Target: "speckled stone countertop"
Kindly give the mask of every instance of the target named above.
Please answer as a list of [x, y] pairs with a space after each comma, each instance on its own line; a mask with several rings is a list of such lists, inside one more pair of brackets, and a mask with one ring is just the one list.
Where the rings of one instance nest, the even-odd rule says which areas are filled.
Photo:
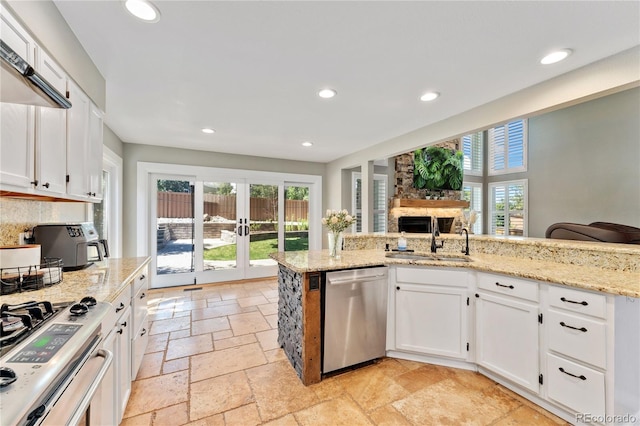
[[151, 259], [147, 257], [136, 257], [134, 258], [108, 258], [102, 262], [97, 262], [83, 270], [64, 272], [62, 282], [42, 289], [0, 296], [0, 303], [17, 304], [32, 300], [39, 301], [49, 301], [53, 303], [74, 301], [78, 301], [85, 296], [93, 296], [99, 301], [113, 302], [118, 297], [128, 284]]
[[[518, 250], [512, 249], [510, 255], [471, 252], [471, 262], [458, 262], [442, 260], [415, 260], [386, 258], [384, 249], [361, 249], [359, 250], [343, 250], [340, 257], [336, 259], [330, 257], [327, 250], [317, 251], [285, 252], [274, 253], [270, 256], [278, 262], [288, 268], [301, 273], [317, 271], [327, 271], [362, 267], [386, 265], [416, 265], [433, 267], [466, 268], [473, 270], [505, 274], [544, 282], [555, 283], [594, 291], [640, 298], [640, 272], [636, 270], [622, 270], [577, 264], [558, 262], [558, 257], [551, 257], [544, 259], [518, 256]], [[459, 253], [442, 251], [442, 259]], [[640, 254], [640, 249], [632, 249], [632, 253]], [[628, 246], [618, 248], [623, 251], [627, 250]], [[538, 241], [530, 241], [534, 246]]]

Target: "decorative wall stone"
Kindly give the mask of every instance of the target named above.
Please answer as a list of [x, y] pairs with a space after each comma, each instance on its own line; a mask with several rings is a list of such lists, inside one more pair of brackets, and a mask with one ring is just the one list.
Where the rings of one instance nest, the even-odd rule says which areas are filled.
[[[462, 209], [416, 208], [402, 208], [401, 211], [393, 208], [393, 198], [416, 199], [425, 199], [429, 192], [427, 189], [418, 189], [413, 186], [414, 169], [413, 162], [413, 151], [411, 152], [402, 154], [395, 157], [395, 180], [393, 197], [389, 199], [387, 232], [398, 232], [398, 217], [403, 216], [426, 216], [453, 217], [457, 218], [461, 215]], [[444, 200], [461, 200], [461, 191], [444, 190], [442, 191], [435, 191], [439, 197]], [[435, 146], [451, 149], [460, 150], [460, 140], [456, 138], [451, 140], [436, 144]], [[453, 231], [459, 226], [459, 220], [454, 220]], [[443, 232], [450, 232], [450, 230], [440, 230]]]
[[302, 300], [303, 278], [302, 274], [298, 273], [279, 265], [278, 280], [279, 299], [278, 304], [278, 344], [284, 351], [299, 377], [302, 379], [303, 373], [303, 359], [302, 355], [303, 335], [303, 323]]

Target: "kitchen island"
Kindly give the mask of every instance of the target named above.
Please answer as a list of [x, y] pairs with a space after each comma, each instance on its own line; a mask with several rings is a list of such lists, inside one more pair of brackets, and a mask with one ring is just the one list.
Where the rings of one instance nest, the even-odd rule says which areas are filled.
[[[384, 266], [391, 267], [390, 281], [411, 275], [417, 280], [437, 274], [460, 271], [470, 276], [462, 292], [470, 311], [469, 329], [482, 333], [482, 324], [475, 325], [476, 302], [486, 308], [486, 292], [482, 287], [488, 279], [501, 278], [530, 286], [534, 309], [536, 322], [548, 314], [552, 317], [558, 312], [551, 299], [559, 290], [566, 289], [569, 294], [596, 298], [587, 309], [602, 306], [602, 325], [607, 331], [602, 344], [607, 347], [606, 359], [597, 373], [606, 378], [607, 412], [613, 412], [613, 389], [623, 387], [624, 391], [616, 390], [616, 395], [628, 392], [634, 397], [640, 394], [640, 375], [636, 360], [640, 347], [640, 247], [630, 245], [606, 244], [526, 238], [504, 238], [473, 235], [470, 240], [471, 254], [468, 261], [458, 261], [464, 240], [457, 235], [443, 235], [446, 249], [438, 259], [429, 257], [429, 239], [422, 235], [407, 235], [408, 247], [426, 255], [422, 260], [386, 257], [384, 246], [398, 240], [396, 236], [363, 234], [345, 237], [345, 248], [338, 259], [330, 257], [327, 251], [280, 252], [271, 255], [279, 264], [279, 342], [303, 383], [308, 385], [322, 381], [322, 311], [324, 274], [329, 271]], [[396, 327], [387, 333], [387, 355], [419, 360], [434, 358], [434, 363], [477, 370], [499, 382], [501, 378], [482, 366], [480, 354], [475, 358], [473, 345], [482, 346], [470, 332], [467, 342], [471, 341], [471, 352], [464, 352], [464, 359], [456, 360], [421, 355], [389, 346], [397, 343], [391, 337], [399, 325], [390, 321], [388, 327]], [[538, 404], [567, 418], [569, 412], [577, 412], [569, 402], [557, 403], [544, 385], [539, 384], [536, 372], [535, 392], [518, 388], [517, 382], [506, 380], [504, 384]], [[544, 340], [556, 333], [550, 324], [543, 327], [534, 327], [535, 363], [553, 379], [553, 370], [545, 365], [544, 359], [557, 360], [558, 350]], [[614, 346], [619, 346], [618, 337], [624, 335], [628, 341], [625, 350], [614, 352]], [[622, 378], [619, 358], [632, 365]], [[390, 305], [406, 299], [395, 299], [390, 289]], [[604, 378], [600, 389], [605, 393]], [[617, 370], [613, 378], [614, 362]]]

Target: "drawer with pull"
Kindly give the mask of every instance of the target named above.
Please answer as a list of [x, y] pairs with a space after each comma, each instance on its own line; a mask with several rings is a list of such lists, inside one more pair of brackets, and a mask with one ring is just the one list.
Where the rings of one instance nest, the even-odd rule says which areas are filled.
[[148, 287], [148, 272], [146, 267], [144, 268], [143, 268], [141, 272], [137, 274], [136, 278], [132, 281], [133, 283], [133, 294], [135, 295], [142, 288], [147, 289]]
[[534, 281], [520, 279], [508, 276], [484, 273], [479, 273], [477, 276], [477, 288], [512, 296], [532, 301], [539, 301], [538, 283]]
[[544, 322], [548, 332], [549, 349], [553, 351], [573, 358], [600, 368], [606, 368], [606, 323], [570, 313], [560, 312], [552, 309], [547, 312]]
[[118, 296], [111, 304], [112, 308], [108, 312], [103, 321], [103, 328], [109, 329], [113, 327], [117, 320], [124, 312], [126, 308], [130, 306], [131, 302], [131, 286], [127, 285]]
[[595, 370], [547, 353], [547, 372], [548, 397], [572, 410], [576, 413], [589, 413], [595, 416], [601, 416], [605, 414], [605, 374]]
[[136, 330], [140, 327], [140, 325], [147, 315], [147, 304], [148, 296], [147, 298], [148, 289], [145, 287], [143, 287], [135, 294], [132, 300], [132, 309], [133, 329]]
[[559, 308], [599, 318], [606, 319], [606, 296], [603, 294], [599, 294], [566, 287], [554, 286], [549, 286], [549, 302], [550, 306]]

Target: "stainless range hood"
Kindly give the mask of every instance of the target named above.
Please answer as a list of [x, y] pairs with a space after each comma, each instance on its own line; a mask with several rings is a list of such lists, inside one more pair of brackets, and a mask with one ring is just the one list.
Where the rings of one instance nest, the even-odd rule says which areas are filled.
[[66, 98], [53, 87], [39, 74], [21, 57], [10, 48], [4, 41], [0, 40], [0, 59], [1, 65], [0, 82], [0, 102], [13, 103], [59, 108], [71, 108], [71, 103]]

